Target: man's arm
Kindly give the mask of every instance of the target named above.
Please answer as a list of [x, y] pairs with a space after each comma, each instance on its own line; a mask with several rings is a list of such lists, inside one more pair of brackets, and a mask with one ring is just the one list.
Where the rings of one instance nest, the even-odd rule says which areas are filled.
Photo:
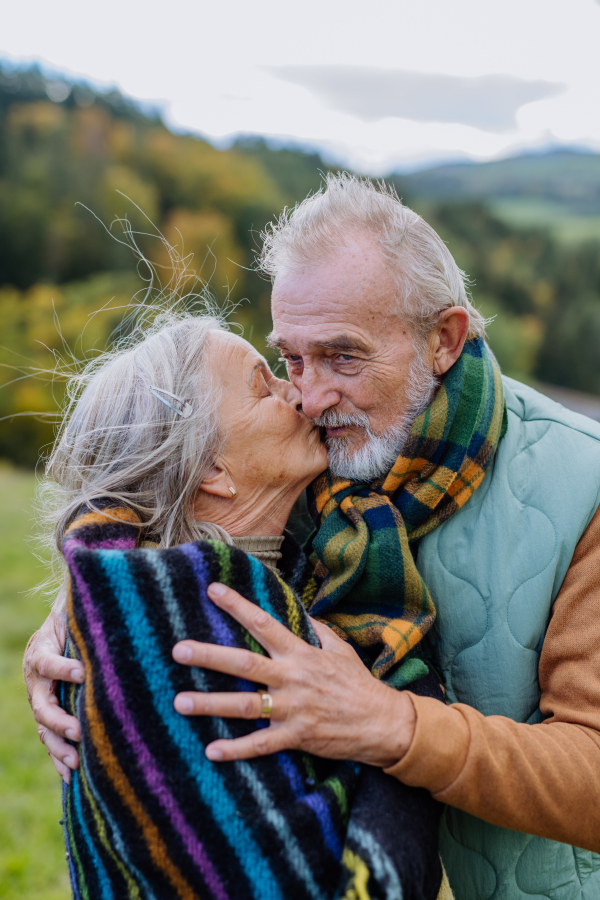
[[[379, 766], [408, 784], [428, 788], [437, 798], [493, 823], [600, 852], [600, 511], [580, 541], [554, 607], [540, 663], [541, 706], [546, 722], [531, 726], [498, 716], [485, 717], [464, 703], [448, 707], [438, 701], [390, 689], [372, 677], [350, 648], [321, 624], [315, 623], [322, 650], [306, 645], [269, 616], [228, 588], [207, 589], [212, 600], [244, 625], [269, 654], [271, 659], [243, 650], [185, 641], [175, 646], [172, 656], [180, 663], [214, 669], [265, 684], [273, 699], [271, 726], [235, 740], [217, 740], [206, 749], [212, 760], [234, 760], [295, 748], [330, 758], [349, 758]], [[175, 709], [187, 715], [217, 715], [255, 719], [261, 714], [259, 694], [206, 694], [189, 692], [176, 696]]]
[[554, 606], [540, 660], [541, 710], [546, 719], [538, 725], [521, 724], [500, 716], [485, 717], [464, 703], [446, 707], [425, 697], [410, 696], [416, 712], [416, 729], [408, 752], [388, 772], [408, 784], [428, 788], [437, 799], [498, 825], [560, 841], [600, 852], [600, 515], [598, 511], [581, 539]]

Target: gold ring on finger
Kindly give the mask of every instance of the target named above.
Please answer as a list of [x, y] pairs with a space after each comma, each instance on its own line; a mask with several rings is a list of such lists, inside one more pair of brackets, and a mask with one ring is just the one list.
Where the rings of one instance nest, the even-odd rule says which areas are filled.
[[262, 706], [261, 711], [260, 718], [269, 719], [271, 718], [273, 703], [272, 697], [269, 693], [265, 692], [259, 692], [260, 694]]

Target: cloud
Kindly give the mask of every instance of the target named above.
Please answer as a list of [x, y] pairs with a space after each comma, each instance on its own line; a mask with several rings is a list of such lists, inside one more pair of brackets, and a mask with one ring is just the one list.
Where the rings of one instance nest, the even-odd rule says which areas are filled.
[[291, 66], [293, 65], [264, 67], [279, 79], [308, 89], [330, 108], [355, 116], [365, 122], [375, 122], [388, 117], [428, 122], [458, 123], [490, 131], [504, 131], [516, 127], [516, 112], [524, 104], [558, 95], [568, 88], [565, 84], [540, 80], [525, 80], [507, 75], [489, 75], [478, 77], [459, 77], [447, 75], [371, 67], [336, 65]]

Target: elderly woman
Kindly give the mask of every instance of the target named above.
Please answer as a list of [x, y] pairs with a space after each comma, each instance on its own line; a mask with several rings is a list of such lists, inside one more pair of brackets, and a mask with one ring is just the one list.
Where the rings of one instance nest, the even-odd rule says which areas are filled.
[[[383, 708], [392, 724], [404, 711], [401, 695], [370, 674], [368, 653], [348, 641], [349, 628], [330, 628], [306, 614], [319, 598], [322, 583], [285, 527], [299, 494], [327, 467], [327, 454], [318, 430], [303, 413], [297, 389], [273, 375], [262, 357], [245, 341], [224, 330], [214, 318], [179, 317], [94, 366], [64, 426], [47, 468], [58, 498], [53, 511], [57, 544], [68, 565], [68, 620], [65, 658], [52, 655], [53, 646], [64, 647], [60, 607], [29, 647], [26, 663], [31, 698], [47, 747], [64, 779], [65, 832], [74, 897], [97, 898], [388, 898], [436, 898], [441, 880], [436, 838], [439, 807], [426, 792], [406, 787], [381, 772], [402, 754], [392, 727], [387, 741], [380, 735]], [[302, 716], [300, 683], [296, 699], [280, 696], [266, 657], [252, 652], [264, 647], [273, 656], [290, 641], [301, 641], [314, 659], [315, 678], [328, 679], [327, 654], [343, 659], [346, 683], [324, 740], [307, 753], [281, 751], [271, 756], [219, 764], [222, 739], [252, 740], [258, 723], [274, 729]], [[236, 676], [220, 674], [220, 652], [229, 646], [247, 650]], [[241, 625], [226, 613], [233, 590], [249, 598]], [[187, 667], [195, 645], [193, 638], [212, 650], [203, 670]], [[232, 696], [231, 718], [210, 717], [211, 705]], [[360, 739], [348, 732], [346, 720], [356, 717], [358, 703], [364, 728]], [[410, 689], [436, 694], [435, 680], [428, 676], [414, 682]], [[205, 698], [201, 717], [185, 718], [199, 693]], [[62, 681], [57, 698], [39, 676]]]

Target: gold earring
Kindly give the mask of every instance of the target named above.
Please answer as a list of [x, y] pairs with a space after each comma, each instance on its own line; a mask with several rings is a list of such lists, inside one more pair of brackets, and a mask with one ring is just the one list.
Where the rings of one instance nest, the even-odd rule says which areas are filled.
[[237, 493], [237, 492], [234, 488], [230, 486], [229, 489], [232, 495], [232, 498], [236, 497]]

